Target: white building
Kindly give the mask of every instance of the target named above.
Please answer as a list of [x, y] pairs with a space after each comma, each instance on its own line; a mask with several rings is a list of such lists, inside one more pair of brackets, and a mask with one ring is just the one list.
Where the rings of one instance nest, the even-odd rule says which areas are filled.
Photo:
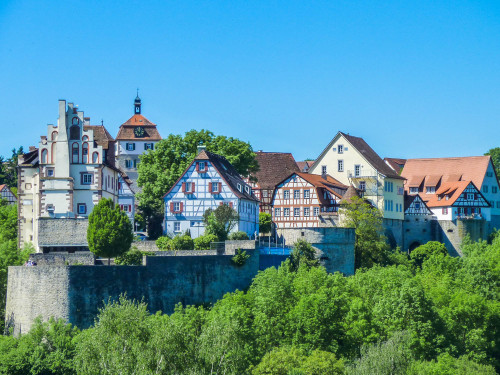
[[131, 189], [134, 194], [139, 191], [137, 184], [138, 173], [137, 169], [140, 159], [140, 155], [149, 150], [154, 149], [157, 142], [162, 139], [157, 129], [155, 124], [150, 121], [142, 115], [142, 106], [141, 99], [137, 96], [134, 102], [134, 115], [121, 125], [116, 140], [117, 144], [116, 153], [117, 166], [126, 173], [131, 181]]
[[342, 132], [338, 132], [309, 169], [309, 173], [320, 175], [330, 175], [345, 185], [352, 185], [363, 193], [363, 197], [369, 201], [383, 213], [384, 219], [404, 220], [404, 178], [400, 176], [380, 158], [378, 154], [361, 138], [352, 136]]
[[[47, 135], [41, 136], [38, 148], [31, 147], [29, 152], [19, 157], [18, 197], [19, 201], [19, 246], [31, 241], [38, 251], [81, 250], [87, 247], [83, 231], [89, 214], [101, 198], [111, 198], [116, 204], [118, 200], [118, 183], [120, 172], [115, 166], [115, 141], [103, 126], [91, 126], [89, 118], [84, 117], [84, 113], [71, 103], [66, 104], [66, 100], [59, 100], [59, 117], [57, 126], [47, 125]], [[50, 225], [48, 219], [60, 219], [73, 220], [69, 226], [73, 228], [80, 228], [83, 233], [43, 233]], [[50, 227], [55, 228], [69, 228], [59, 221], [60, 225]]]
[[119, 176], [118, 185], [118, 193], [119, 197], [118, 199], [118, 203], [122, 211], [124, 211], [127, 215], [131, 221], [132, 225], [134, 225], [135, 219], [135, 196], [131, 188], [132, 183], [128, 177], [128, 176], [123, 173]]
[[233, 231], [244, 231], [251, 237], [258, 233], [259, 211], [259, 201], [253, 194], [251, 186], [244, 182], [241, 177], [234, 168], [224, 157], [211, 153], [201, 148], [199, 154], [184, 172], [180, 178], [164, 196], [165, 209], [164, 234], [171, 236], [182, 233], [189, 229], [192, 237], [195, 238], [204, 234], [205, 228], [202, 218], [208, 208], [214, 209], [223, 204], [228, 205], [236, 210], [239, 215], [239, 221]]

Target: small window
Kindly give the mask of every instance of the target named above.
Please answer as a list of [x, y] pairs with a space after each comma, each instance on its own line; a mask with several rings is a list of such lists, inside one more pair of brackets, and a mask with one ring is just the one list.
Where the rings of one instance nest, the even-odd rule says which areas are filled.
[[54, 175], [54, 168], [47, 168], [46, 170], [48, 178], [49, 177], [53, 177]]
[[284, 217], [289, 217], [290, 215], [290, 208], [284, 208]]
[[327, 167], [328, 166], [324, 165], [321, 167], [321, 171], [323, 175], [327, 174]]
[[198, 166], [199, 171], [205, 171], [206, 169], [206, 163], [204, 162], [200, 162], [199, 161]]
[[300, 208], [294, 208], [294, 216], [296, 217], [300, 216]]
[[176, 221], [175, 223], [174, 221], [174, 232], [179, 232], [181, 231], [181, 227], [180, 222]]
[[319, 214], [319, 207], [314, 207], [313, 210], [313, 214], [316, 218]]
[[309, 199], [310, 197], [310, 191], [309, 189], [305, 189], [304, 192], [304, 199]]
[[135, 149], [135, 143], [126, 143], [126, 150], [129, 151], [134, 151]]
[[283, 195], [284, 193], [284, 199], [287, 200], [285, 199], [290, 199], [290, 191], [288, 190], [284, 190]]
[[482, 190], [484, 194], [485, 193], [488, 193], [488, 185], [484, 185]]
[[426, 194], [434, 194], [435, 192], [435, 186], [430, 186], [426, 187]]
[[354, 176], [356, 177], [360, 177], [361, 173], [361, 166], [359, 165], [355, 165], [354, 168]]
[[500, 201], [497, 201], [496, 204], [496, 208], [500, 208]]
[[179, 212], [180, 210], [180, 202], [174, 202], [173, 205], [173, 211], [175, 212]]
[[338, 172], [343, 172], [344, 170], [344, 164], [343, 160], [338, 160]]
[[78, 214], [86, 214], [87, 212], [87, 208], [85, 203], [78, 203], [77, 206], [77, 210]]
[[132, 168], [133, 163], [132, 160], [125, 160], [125, 164], [126, 168]]
[[275, 217], [280, 217], [281, 215], [281, 208], [275, 208]]
[[245, 190], [247, 194], [251, 194], [250, 187], [249, 186], [245, 186]]
[[442, 208], [442, 213], [443, 215], [447, 215], [448, 213], [448, 208]]
[[418, 187], [410, 187], [410, 194], [418, 194]]
[[46, 208], [46, 209], [49, 214], [53, 214], [55, 210], [55, 208], [53, 204], [48, 204]]
[[294, 190], [294, 199], [300, 199], [300, 190]]
[[309, 207], [305, 207], [304, 210], [304, 215], [305, 217], [309, 217], [310, 215], [310, 209]]
[[366, 189], [366, 182], [364, 181], [360, 181], [359, 184], [359, 188], [361, 191], [365, 191]]
[[498, 188], [496, 186], [492, 186], [492, 193], [496, 194], [498, 192]]
[[81, 184], [85, 185], [89, 185], [92, 184], [92, 180], [93, 175], [90, 173], [82, 173], [81, 176]]
[[475, 200], [475, 194], [473, 193], [467, 193], [467, 198], [465, 199], [470, 200]]
[[144, 150], [149, 150], [151, 149], [152, 151], [153, 147], [153, 143], [145, 143], [144, 146]]
[[489, 177], [493, 177], [493, 172], [486, 172], [486, 176]]
[[[212, 192], [219, 192], [219, 183], [215, 182], [216, 183], [212, 183]], [[241, 191], [241, 186], [242, 185], [238, 184], [238, 190]]]
[[338, 150], [338, 154], [342, 154], [344, 149], [343, 146], [344, 145], [338, 145], [337, 150]]
[[[238, 191], [242, 192], [242, 185], [238, 183], [237, 186]], [[218, 190], [214, 190], [212, 191], [216, 191]]]

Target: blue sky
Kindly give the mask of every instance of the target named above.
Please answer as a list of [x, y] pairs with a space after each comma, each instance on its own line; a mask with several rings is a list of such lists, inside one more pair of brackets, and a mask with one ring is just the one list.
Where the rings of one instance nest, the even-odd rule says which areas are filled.
[[0, 104], [1, 120], [0, 155], [8, 156], [13, 147], [35, 145], [46, 132], [46, 124], [56, 122], [58, 114], [57, 100], [61, 98], [76, 103], [96, 125], [102, 120], [112, 135], [116, 135], [119, 125], [131, 116], [137, 86], [143, 101], [143, 114], [158, 125], [162, 135], [203, 128], [250, 142], [255, 150], [292, 152], [297, 160], [316, 157], [339, 130], [362, 137], [383, 157], [431, 157], [481, 155], [490, 148], [500, 146], [500, 2], [474, 1], [223, 1], [18, 1], [1, 0], [0, 5]]

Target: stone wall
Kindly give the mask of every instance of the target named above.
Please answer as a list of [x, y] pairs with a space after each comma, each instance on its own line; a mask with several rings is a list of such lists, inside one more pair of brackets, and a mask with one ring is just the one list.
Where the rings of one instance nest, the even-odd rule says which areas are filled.
[[235, 251], [230, 249], [227, 253], [201, 256], [194, 251], [171, 252], [166, 256], [156, 256], [146, 257], [145, 266], [59, 266], [9, 267], [7, 298], [7, 325], [13, 328], [16, 334], [27, 332], [36, 316], [41, 316], [45, 320], [52, 316], [64, 319], [82, 329], [92, 325], [100, 307], [110, 298], [116, 299], [125, 292], [128, 298], [140, 300], [144, 299], [151, 313], [159, 311], [170, 314], [178, 302], [184, 305], [196, 305], [215, 302], [226, 293], [248, 288], [259, 269], [259, 250], [246, 250], [250, 257], [243, 266], [238, 267], [231, 262]]
[[31, 254], [30, 255], [29, 259], [37, 263], [37, 266], [54, 265], [60, 266], [65, 265], [95, 265], [95, 255], [88, 251], [79, 251], [74, 253], [55, 253], [43, 254], [39, 253]]
[[387, 238], [387, 240], [392, 249], [398, 246], [401, 248], [404, 246], [403, 235], [403, 225], [404, 221], [396, 219], [383, 219], [384, 234]]
[[149, 241], [134, 241], [131, 245], [136, 247], [141, 251], [159, 251], [159, 250], [156, 244], [156, 241], [152, 240], [147, 240]]
[[338, 271], [348, 275], [354, 274], [354, 258], [355, 230], [352, 228], [324, 227], [318, 228], [293, 228], [277, 229], [277, 235], [288, 245], [292, 245], [297, 241], [301, 239], [305, 240], [310, 243], [317, 251], [317, 255], [320, 259], [321, 263], [327, 271], [333, 273]]
[[87, 246], [87, 239], [88, 219], [80, 218], [56, 218], [40, 218], [38, 221], [38, 247], [55, 247], [78, 246]]

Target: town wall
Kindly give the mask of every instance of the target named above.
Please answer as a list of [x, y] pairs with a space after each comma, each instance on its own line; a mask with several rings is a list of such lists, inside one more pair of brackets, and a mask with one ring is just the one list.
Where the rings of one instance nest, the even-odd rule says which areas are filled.
[[30, 254], [29, 260], [36, 262], [37, 266], [51, 266], [74, 265], [95, 265], [95, 255], [88, 251], [79, 251], [74, 253], [60, 253], [54, 252], [46, 254], [38, 253]]
[[38, 244], [40, 248], [49, 247], [87, 247], [87, 240], [88, 218], [41, 218], [38, 219]]
[[387, 240], [392, 249], [398, 246], [401, 248], [403, 247], [403, 225], [404, 221], [397, 219], [385, 219], [384, 217], [383, 222], [384, 234], [387, 238]]
[[310, 243], [317, 251], [317, 255], [320, 259], [321, 263], [327, 271], [332, 273], [338, 271], [348, 275], [354, 274], [354, 257], [355, 231], [353, 228], [323, 227], [317, 228], [287, 228], [277, 229], [277, 234], [281, 240], [285, 241], [286, 245], [292, 245], [299, 240], [304, 240]]

